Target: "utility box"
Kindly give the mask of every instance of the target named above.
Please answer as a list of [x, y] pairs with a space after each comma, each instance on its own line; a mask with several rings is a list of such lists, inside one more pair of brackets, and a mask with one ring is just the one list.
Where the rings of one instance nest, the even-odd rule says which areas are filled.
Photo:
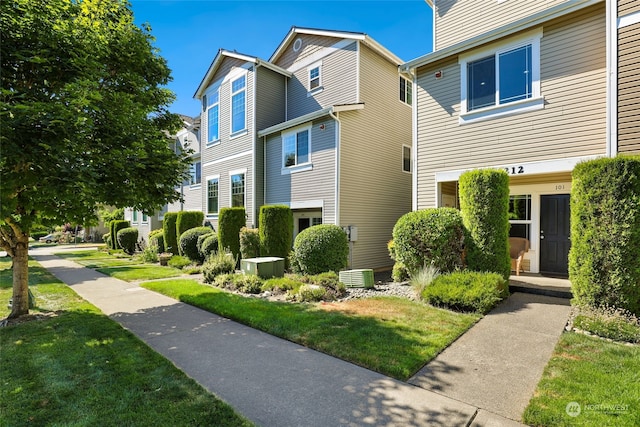
[[276, 277], [284, 277], [284, 258], [276, 257], [260, 257], [256, 258], [241, 259], [241, 269], [244, 274], [253, 274], [265, 279]]
[[346, 287], [355, 287], [374, 288], [374, 275], [372, 269], [358, 269], [352, 270], [340, 271], [339, 276], [340, 282], [344, 283]]

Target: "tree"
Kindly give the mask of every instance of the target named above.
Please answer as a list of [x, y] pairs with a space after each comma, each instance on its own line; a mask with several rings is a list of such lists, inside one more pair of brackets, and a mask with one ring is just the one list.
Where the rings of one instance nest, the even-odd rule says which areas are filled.
[[0, 59], [2, 88], [0, 94], [1, 147], [0, 168], [0, 244], [13, 259], [13, 304], [10, 318], [28, 313], [28, 239], [34, 223], [52, 224], [68, 222], [82, 224], [95, 219], [96, 205], [127, 206], [150, 212], [181, 197], [175, 189], [185, 179], [189, 164], [188, 153], [177, 154], [171, 149], [169, 135], [177, 130], [180, 124], [180, 117], [167, 111], [175, 96], [165, 86], [170, 80], [170, 69], [154, 47], [149, 25], [136, 27], [128, 2], [117, 0], [2, 0], [0, 11]]

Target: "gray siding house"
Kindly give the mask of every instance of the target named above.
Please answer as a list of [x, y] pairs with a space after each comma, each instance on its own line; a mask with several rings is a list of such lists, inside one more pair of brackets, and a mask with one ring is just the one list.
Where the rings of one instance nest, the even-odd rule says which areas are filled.
[[397, 218], [411, 209], [411, 82], [398, 75], [398, 67], [402, 61], [365, 34], [293, 27], [268, 61], [235, 52], [220, 49], [194, 96], [202, 102], [202, 206], [207, 218], [216, 226], [219, 209], [226, 206], [244, 206], [247, 211], [247, 226], [257, 226], [259, 207], [265, 204], [285, 204], [294, 211], [294, 235], [313, 225], [324, 223], [340, 225], [348, 231], [351, 240], [350, 267], [384, 269], [392, 265], [386, 246]]
[[[623, 69], [622, 64], [638, 63], [638, 55], [628, 55], [638, 44], [638, 2], [597, 0], [526, 2], [427, 0], [434, 8], [435, 39], [433, 52], [403, 64], [399, 69], [412, 79], [414, 93], [413, 148], [416, 159], [413, 187], [413, 209], [441, 206], [458, 207], [458, 177], [465, 171], [477, 168], [502, 168], [510, 174], [511, 236], [529, 238], [531, 247], [525, 258], [525, 271], [566, 276], [570, 239], [569, 232], [571, 173], [576, 163], [602, 156], [614, 156], [619, 152], [638, 152], [638, 66]], [[611, 47], [619, 45], [620, 78], [617, 88], [610, 80], [619, 68]], [[615, 23], [620, 12], [628, 17], [628, 25], [618, 30]], [[616, 37], [616, 32], [629, 34], [629, 38]], [[635, 77], [621, 78], [626, 71]], [[619, 116], [620, 127], [613, 123]], [[612, 99], [618, 93], [620, 103]]]

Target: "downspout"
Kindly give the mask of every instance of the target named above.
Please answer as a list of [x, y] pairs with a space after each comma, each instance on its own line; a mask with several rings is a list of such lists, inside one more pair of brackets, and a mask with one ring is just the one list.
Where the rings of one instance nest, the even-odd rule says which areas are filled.
[[267, 135], [263, 136], [263, 201], [266, 205], [267, 187], [267, 166], [266, 168], [267, 162], [267, 149], [266, 145], [267, 141]]
[[617, 23], [616, 2], [610, 0], [606, 0], [606, 50], [607, 54], [606, 63], [607, 70], [606, 95], [606, 153], [607, 157], [615, 157], [618, 149], [617, 134], [617, 35], [618, 27]]
[[[335, 113], [332, 108], [329, 112], [329, 116], [335, 120], [336, 124], [335, 136], [336, 142], [335, 178], [335, 224], [340, 226], [340, 167], [341, 135], [341, 129], [342, 125], [339, 117], [339, 113]], [[352, 268], [353, 262], [353, 242], [349, 240], [349, 268]]]
[[412, 210], [414, 211], [418, 210], [418, 161], [417, 163], [418, 155], [418, 123], [417, 104], [418, 106], [417, 97], [417, 74], [415, 69], [410, 69], [406, 71], [412, 76], [412, 107], [412, 156], [411, 160], [412, 198]]
[[253, 151], [252, 149], [252, 206], [252, 222], [251, 227], [255, 228], [257, 223], [256, 218], [257, 207], [256, 204], [256, 159], [257, 147], [259, 139], [257, 135], [256, 126], [256, 117], [257, 113], [256, 104], [256, 98], [258, 70], [260, 64], [256, 63], [253, 68], [254, 72], [253, 83], [253, 98], [252, 102], [253, 106], [252, 123]]

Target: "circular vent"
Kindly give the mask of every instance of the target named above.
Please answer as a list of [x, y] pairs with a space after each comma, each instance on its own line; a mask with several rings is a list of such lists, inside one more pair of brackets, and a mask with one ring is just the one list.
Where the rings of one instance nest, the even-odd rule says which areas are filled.
[[302, 39], [298, 38], [299, 39], [296, 39], [293, 45], [293, 50], [294, 52], [298, 52], [302, 46]]

